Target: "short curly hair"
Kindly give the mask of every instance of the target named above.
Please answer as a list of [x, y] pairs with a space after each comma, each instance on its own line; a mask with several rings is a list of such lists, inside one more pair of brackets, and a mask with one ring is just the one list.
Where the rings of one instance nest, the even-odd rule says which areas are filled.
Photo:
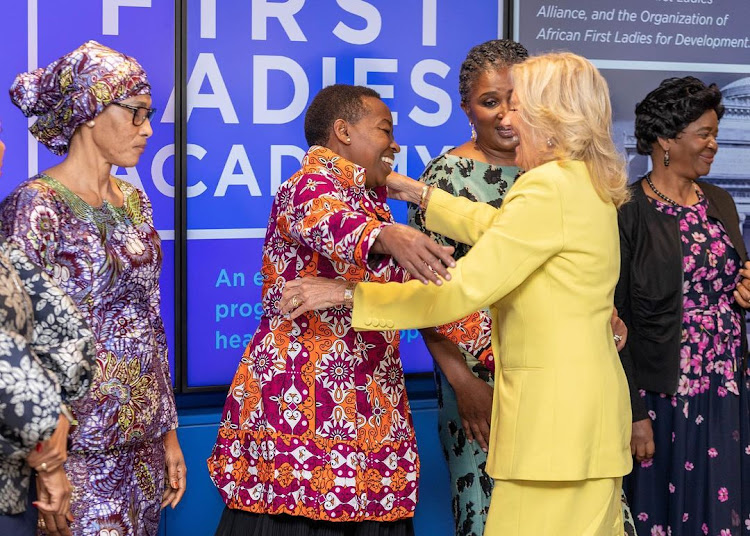
[[720, 120], [726, 110], [721, 102], [723, 95], [716, 84], [707, 85], [692, 75], [680, 78], [676, 77], [665, 79], [639, 103], [635, 106], [635, 135], [637, 142], [637, 153], [650, 156], [654, 144], [658, 138], [673, 139], [689, 125], [710, 110], [714, 110]]
[[338, 119], [342, 119], [350, 123], [356, 123], [368, 112], [363, 100], [366, 96], [380, 99], [380, 94], [368, 87], [343, 84], [336, 84], [326, 87], [319, 91], [310, 104], [305, 115], [304, 127], [306, 140], [309, 145], [325, 145], [329, 138], [334, 122]]
[[460, 68], [459, 77], [459, 92], [462, 104], [468, 103], [469, 95], [474, 84], [480, 73], [495, 69], [506, 68], [523, 61], [529, 56], [527, 49], [519, 43], [511, 40], [500, 39], [488, 41], [473, 47], [468, 53]]

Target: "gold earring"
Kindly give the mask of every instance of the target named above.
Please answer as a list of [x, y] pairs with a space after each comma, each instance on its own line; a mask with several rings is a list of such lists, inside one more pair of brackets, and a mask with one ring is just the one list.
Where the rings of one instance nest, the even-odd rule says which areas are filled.
[[88, 127], [93, 127], [95, 126], [95, 122], [94, 120], [90, 120], [86, 123]]
[[471, 131], [471, 140], [472, 142], [476, 142], [477, 138], [477, 132], [476, 132], [474, 124], [471, 122], [470, 121]]
[[671, 164], [670, 163], [669, 149], [667, 149], [664, 154], [663, 162], [665, 167], [667, 167]]

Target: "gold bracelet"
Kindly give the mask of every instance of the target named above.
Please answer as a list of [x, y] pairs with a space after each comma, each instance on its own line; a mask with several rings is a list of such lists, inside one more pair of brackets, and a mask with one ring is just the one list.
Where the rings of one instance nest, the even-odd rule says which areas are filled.
[[423, 185], [419, 203], [419, 207], [422, 211], [426, 210], [430, 195], [432, 186], [427, 185]]
[[347, 283], [344, 292], [344, 306], [348, 308], [353, 308], [354, 291], [358, 282], [351, 281]]

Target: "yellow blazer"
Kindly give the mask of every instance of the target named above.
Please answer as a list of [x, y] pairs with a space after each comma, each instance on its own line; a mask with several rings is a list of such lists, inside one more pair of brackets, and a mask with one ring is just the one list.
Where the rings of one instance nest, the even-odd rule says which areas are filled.
[[614, 291], [619, 275], [620, 252], [616, 207], [602, 201], [593, 188], [586, 165], [581, 161], [551, 162], [525, 173], [510, 190], [500, 210], [434, 189], [425, 218], [428, 229], [474, 246], [451, 272], [452, 279], [441, 286], [425, 285], [415, 280], [402, 284], [359, 283], [354, 296], [353, 325], [357, 330], [408, 329], [442, 325], [489, 305], [493, 320], [492, 344], [497, 363], [487, 472], [492, 478], [554, 481], [612, 477], [628, 474], [633, 466], [630, 452], [631, 412], [627, 382], [614, 343], [610, 325]]

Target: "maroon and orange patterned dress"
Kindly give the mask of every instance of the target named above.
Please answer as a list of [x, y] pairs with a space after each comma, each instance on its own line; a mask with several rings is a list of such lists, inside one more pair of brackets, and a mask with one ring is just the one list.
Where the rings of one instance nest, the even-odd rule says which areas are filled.
[[303, 159], [301, 169], [279, 189], [272, 208], [263, 251], [263, 314], [260, 324], [239, 365], [227, 397], [216, 443], [208, 462], [209, 474], [229, 508], [264, 514], [287, 514], [325, 521], [395, 521], [413, 516], [416, 504], [419, 458], [398, 348], [398, 331], [354, 332], [349, 308], [340, 307], [310, 312], [291, 322], [277, 308], [285, 282], [308, 275], [356, 281], [402, 281], [409, 276], [389, 258], [372, 255], [370, 250], [381, 230], [394, 222], [386, 201], [386, 187], [365, 189], [365, 170], [325, 148], [313, 146]]

